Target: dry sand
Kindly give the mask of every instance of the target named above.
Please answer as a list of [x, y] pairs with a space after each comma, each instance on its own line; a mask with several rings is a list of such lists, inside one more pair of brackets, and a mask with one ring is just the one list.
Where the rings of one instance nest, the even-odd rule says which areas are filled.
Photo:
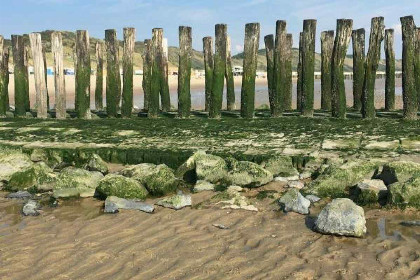
[[[19, 213], [23, 202], [4, 199], [4, 193], [0, 193], [0, 279], [382, 279], [414, 279], [420, 273], [420, 228], [402, 226], [398, 224], [401, 219], [419, 219], [419, 212], [382, 210], [368, 210], [366, 214], [368, 221], [368, 234], [362, 239], [322, 235], [314, 232], [309, 227], [318, 209], [313, 209], [310, 217], [293, 213], [283, 214], [269, 198], [254, 201], [260, 212], [221, 209], [216, 205], [205, 206], [201, 209], [185, 209], [177, 211], [158, 207], [153, 214], [127, 210], [116, 214], [101, 214], [103, 202], [91, 199], [63, 202], [58, 208], [45, 208], [41, 215], [36, 217], [22, 217]], [[193, 205], [214, 196], [212, 192], [193, 194]], [[274, 182], [260, 189], [280, 189]], [[227, 229], [215, 228], [212, 224], [221, 224], [231, 227]], [[248, 191], [247, 196], [255, 196], [257, 191]]]

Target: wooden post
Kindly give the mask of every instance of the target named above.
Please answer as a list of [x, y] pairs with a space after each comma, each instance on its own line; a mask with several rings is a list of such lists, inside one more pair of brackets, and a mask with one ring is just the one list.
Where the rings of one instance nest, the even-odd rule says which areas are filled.
[[191, 106], [190, 82], [191, 80], [191, 69], [192, 47], [192, 32], [191, 27], [181, 26], [179, 28], [179, 58], [178, 81], [178, 116], [181, 118], [187, 118], [190, 116]]
[[[161, 87], [160, 91], [161, 101], [162, 111], [165, 112], [169, 112], [171, 108], [171, 106], [169, 88], [168, 74], [169, 70], [168, 46], [168, 42], [167, 38], [162, 38], [162, 46], [161, 51], [159, 54], [161, 57]], [[163, 32], [162, 35], [163, 37]]]
[[365, 71], [365, 29], [361, 29], [353, 30], [352, 35], [353, 59], [353, 109], [360, 111], [362, 106], [363, 85], [364, 81]]
[[17, 35], [11, 35], [12, 47], [14, 68], [14, 79], [15, 87], [14, 85], [15, 93], [15, 116], [20, 117], [25, 116], [26, 112], [25, 99], [27, 83], [27, 75], [25, 75], [25, 67], [24, 63], [25, 51], [23, 36]]
[[160, 28], [154, 28], [152, 31], [153, 35], [152, 40], [152, 61], [151, 70], [151, 89], [149, 97], [149, 101], [148, 106], [149, 106], [148, 115], [149, 118], [154, 118], [158, 117], [159, 111], [159, 97], [161, 90], [161, 68], [162, 50], [163, 30]]
[[302, 63], [303, 43], [303, 32], [300, 32], [299, 41], [299, 54], [297, 70], [298, 77], [297, 82], [297, 111], [301, 112], [302, 110], [302, 78], [303, 80], [302, 73]]
[[95, 52], [97, 64], [96, 78], [95, 97], [95, 106], [96, 110], [103, 110], [103, 74], [104, 66], [103, 68], [104, 60], [104, 44], [102, 41], [98, 41], [96, 44], [95, 48]]
[[4, 58], [5, 54], [4, 39], [4, 37], [0, 35], [0, 117], [5, 117], [6, 115], [7, 108], [6, 99], [6, 91], [5, 89], [6, 85], [5, 76], [6, 76], [5, 72], [5, 68], [4, 64], [5, 60]]
[[123, 62], [123, 86], [122, 97], [121, 116], [124, 118], [130, 118], [132, 113], [133, 105], [133, 81], [134, 69], [133, 71], [134, 63], [134, 56], [135, 34], [135, 28], [123, 28], [124, 39]]
[[385, 111], [391, 111], [395, 109], [395, 62], [394, 39], [394, 29], [386, 29], [385, 32], [385, 37], [384, 44], [386, 60], [386, 70], [385, 93]]
[[213, 41], [212, 37], [204, 37], [203, 40], [204, 65], [205, 71], [205, 111], [209, 111], [210, 106], [211, 94], [212, 90], [213, 74], [213, 66], [214, 62], [213, 57]]
[[215, 51], [214, 60], [213, 77], [211, 97], [209, 115], [210, 118], [220, 118], [221, 114], [223, 95], [224, 83], [224, 79], [226, 68], [226, 52], [227, 28], [227, 24], [217, 24], [215, 27]]
[[352, 29], [353, 21], [350, 19], [338, 19], [337, 22], [336, 37], [335, 37], [332, 60], [331, 73], [331, 81], [332, 112], [332, 116], [338, 118], [346, 118], [346, 98], [343, 68], [345, 59], [350, 41], [352, 33]]
[[268, 91], [270, 108], [271, 114], [273, 114], [274, 102], [274, 86], [273, 88], [274, 78], [274, 37], [271, 33], [270, 35], [266, 35], [264, 38], [266, 52], [267, 68], [267, 73]]
[[314, 78], [315, 56], [315, 44], [316, 24], [317, 20], [304, 20], [303, 25], [302, 67], [302, 115], [306, 117], [313, 117], [314, 105]]
[[332, 56], [334, 45], [334, 33], [335, 32], [332, 30], [321, 32], [321, 109], [327, 111], [331, 111], [331, 100], [332, 96], [331, 87], [332, 86], [331, 81], [331, 68]]
[[8, 90], [10, 74], [9, 76], [9, 67], [10, 51], [11, 53], [10, 47], [8, 47], [4, 46], [3, 57], [3, 62], [2, 66], [4, 67], [3, 74], [5, 75], [4, 78], [4, 90], [5, 106], [5, 110], [8, 111], [10, 107], [9, 100], [9, 90]]
[[285, 67], [286, 73], [284, 103], [284, 110], [291, 110], [292, 108], [292, 93], [293, 89], [292, 70], [293, 72], [292, 65], [292, 57], [293, 39], [293, 35], [291, 34], [287, 34], [286, 39], [286, 62]]
[[417, 27], [416, 29], [416, 33], [415, 60], [414, 58], [415, 64], [415, 76], [417, 95], [418, 109], [420, 112], [420, 27]]
[[109, 29], [105, 31], [105, 40], [107, 56], [107, 66], [106, 89], [106, 109], [108, 117], [117, 117], [118, 113], [119, 102], [119, 98], [121, 90], [121, 81], [119, 65], [119, 46], [115, 29]]
[[144, 42], [143, 64], [143, 74], [142, 85], [144, 97], [144, 111], [147, 112], [149, 106], [148, 106], [151, 87], [151, 76], [152, 54], [152, 41], [149, 39], [145, 39]]
[[254, 114], [255, 102], [255, 83], [257, 64], [257, 58], [259, 46], [260, 32], [260, 23], [248, 23], [245, 27], [244, 53], [243, 72], [242, 84], [241, 97], [241, 118], [253, 118]]
[[235, 89], [233, 71], [231, 52], [231, 41], [230, 36], [227, 36], [226, 45], [227, 43], [226, 50], [226, 71], [225, 76], [226, 80], [227, 96], [226, 94], [227, 104], [227, 111], [231, 111], [235, 109]]
[[[72, 48], [73, 54], [74, 71], [76, 76], [77, 64], [77, 55], [76, 48], [76, 44], [75, 42]], [[78, 105], [77, 94], [75, 94], [75, 101], [74, 103], [76, 113], [78, 110]], [[75, 78], [75, 88], [77, 88], [77, 81]]]
[[24, 67], [25, 83], [26, 81], [25, 88], [25, 96], [24, 94], [25, 100], [25, 108], [28, 113], [30, 110], [30, 105], [29, 86], [29, 69], [28, 71], [30, 54], [29, 46], [25, 46], [24, 53]]
[[35, 87], [37, 94], [36, 106], [37, 112], [37, 118], [47, 118], [47, 90], [45, 80], [45, 74], [43, 54], [42, 48], [41, 35], [40, 33], [32, 33], [29, 35], [30, 41], [34, 66]]
[[380, 58], [381, 52], [381, 43], [384, 37], [384, 17], [376, 17], [372, 19], [368, 53], [367, 53], [365, 65], [365, 76], [363, 89], [362, 102], [362, 114], [363, 118], [374, 118], [376, 113], [375, 112], [374, 93], [375, 87], [376, 73], [378, 66]]
[[402, 27], [402, 31], [403, 47], [402, 56], [403, 96], [403, 118], [410, 120], [417, 120], [417, 94], [416, 90], [415, 69], [415, 61], [416, 33], [416, 27], [412, 16], [406, 16], [400, 18]]
[[66, 119], [66, 100], [65, 83], [64, 68], [63, 53], [62, 34], [59, 32], [52, 32], [51, 35], [51, 49], [53, 54], [54, 60], [54, 67], [55, 95], [55, 99], [56, 119]]
[[49, 98], [48, 83], [47, 63], [46, 54], [46, 48], [45, 44], [43, 44], [42, 48], [43, 54], [42, 52], [43, 57], [44, 69], [44, 74], [46, 87], [47, 93], [47, 110], [51, 109], [50, 108], [50, 102]]
[[277, 117], [281, 116], [284, 110], [285, 106], [284, 101], [286, 93], [286, 71], [287, 49], [287, 40], [286, 21], [278, 20], [276, 23], [276, 33], [274, 55], [274, 93], [273, 104], [272, 117]]
[[90, 43], [88, 31], [84, 30], [78, 30], [76, 33], [76, 48], [77, 58], [76, 81], [76, 90], [77, 100], [78, 104], [76, 113], [78, 118], [89, 119], [91, 118], [90, 109], [90, 76], [91, 72], [90, 55], [89, 51], [90, 49]]

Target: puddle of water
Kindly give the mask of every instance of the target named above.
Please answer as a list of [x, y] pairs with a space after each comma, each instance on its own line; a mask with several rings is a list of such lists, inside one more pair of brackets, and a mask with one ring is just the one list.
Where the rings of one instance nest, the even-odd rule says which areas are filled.
[[382, 240], [388, 239], [394, 241], [399, 241], [404, 240], [407, 238], [412, 238], [419, 242], [420, 242], [420, 226], [406, 226], [401, 224], [402, 221], [413, 220], [419, 220], [419, 216], [414, 217], [408, 216], [399, 215], [397, 216], [392, 216], [389, 218], [385, 217], [372, 219], [368, 219], [366, 222], [367, 232], [367, 237], [378, 238]]

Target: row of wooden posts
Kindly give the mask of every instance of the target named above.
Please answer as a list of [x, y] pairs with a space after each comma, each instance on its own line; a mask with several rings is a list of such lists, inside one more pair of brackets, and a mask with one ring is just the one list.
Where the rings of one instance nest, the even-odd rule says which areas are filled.
[[[386, 69], [385, 110], [393, 110], [395, 106], [395, 68], [394, 31], [390, 29], [385, 30], [383, 17], [374, 17], [372, 21], [368, 51], [365, 56], [365, 29], [353, 30], [353, 20], [339, 18], [334, 39], [334, 31], [324, 31], [321, 35], [321, 108], [332, 112], [333, 117], [346, 118], [346, 99], [343, 68], [350, 38], [353, 42], [353, 83], [354, 109], [360, 110], [364, 118], [375, 118], [374, 96], [376, 73], [380, 59], [381, 43], [385, 38]], [[220, 118], [225, 80], [227, 85], [227, 110], [235, 109], [235, 97], [229, 37], [226, 24], [216, 24], [215, 29], [215, 49], [213, 53], [213, 40], [210, 36], [203, 39], [205, 74], [205, 108], [211, 118]], [[131, 117], [133, 106], [133, 59], [135, 39], [135, 28], [124, 28], [123, 69], [122, 90], [119, 63], [119, 51], [116, 30], [105, 30], [105, 44], [107, 64], [106, 91], [106, 112], [109, 117], [116, 117], [121, 109], [121, 117]], [[286, 22], [279, 20], [276, 24], [276, 34], [264, 36], [266, 51], [269, 102], [272, 116], [276, 118], [292, 108], [292, 52], [293, 38], [286, 30]], [[169, 111], [171, 107], [168, 82], [168, 64], [163, 45], [163, 30], [155, 27], [151, 40], [145, 40], [145, 50], [143, 56], [143, 72], [144, 108], [150, 118], [158, 117], [160, 110]], [[405, 119], [416, 119], [420, 103], [420, 28], [415, 27], [413, 16], [401, 17], [403, 44], [403, 114]], [[304, 20], [299, 40], [299, 54], [297, 92], [297, 108], [304, 117], [312, 117], [314, 112], [314, 76], [316, 20]], [[260, 35], [260, 23], [250, 23], [245, 25], [244, 55], [240, 113], [243, 118], [253, 118], [255, 109], [255, 82]], [[78, 118], [90, 119], [90, 78], [91, 70], [89, 36], [88, 31], [80, 30], [76, 33], [75, 56], [75, 108]], [[189, 118], [191, 110], [191, 98], [190, 89], [192, 46], [192, 27], [180, 26], [179, 31], [178, 110], [179, 118]], [[12, 35], [12, 48], [14, 63], [15, 101], [15, 116], [23, 116], [30, 110], [29, 97], [28, 62], [29, 48], [24, 46], [22, 36]], [[49, 100], [46, 82], [46, 61], [40, 33], [31, 33], [29, 37], [34, 67], [37, 118], [48, 117]], [[66, 105], [62, 37], [60, 32], [52, 32], [51, 37], [51, 47], [54, 59], [55, 87], [55, 105], [56, 117], [60, 119], [66, 118]], [[4, 39], [0, 36], [0, 116], [5, 115], [8, 108], [8, 71], [9, 49], [4, 47]], [[95, 97], [95, 108], [102, 111], [103, 89], [104, 47], [100, 41], [96, 46], [97, 66]]]

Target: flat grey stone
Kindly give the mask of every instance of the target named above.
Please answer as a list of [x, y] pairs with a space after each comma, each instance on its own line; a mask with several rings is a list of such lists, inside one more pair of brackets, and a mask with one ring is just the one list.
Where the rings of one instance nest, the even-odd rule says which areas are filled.
[[127, 199], [119, 198], [115, 196], [109, 196], [105, 201], [105, 207], [104, 212], [107, 213], [117, 213], [119, 209], [137, 210], [142, 211], [148, 213], [153, 213], [154, 211], [154, 206], [146, 203], [130, 199]]
[[17, 199], [21, 199], [32, 198], [32, 194], [28, 193], [30, 192], [24, 191], [16, 191], [18, 192], [10, 193], [7, 195], [6, 194], [6, 198]]
[[294, 188], [292, 188], [286, 192], [278, 201], [279, 204], [282, 209], [286, 212], [295, 212], [301, 214], [309, 214], [310, 201], [301, 195], [298, 189]]
[[190, 195], [178, 194], [173, 196], [164, 198], [155, 204], [163, 207], [177, 210], [181, 209], [185, 207], [193, 205], [192, 204], [192, 200]]
[[35, 216], [39, 215], [38, 209], [39, 211], [40, 207], [40, 206], [38, 202], [34, 200], [29, 200], [23, 207], [22, 211], [25, 216]]
[[318, 202], [320, 199], [320, 198], [314, 195], [308, 195], [304, 197], [307, 199], [312, 203]]

